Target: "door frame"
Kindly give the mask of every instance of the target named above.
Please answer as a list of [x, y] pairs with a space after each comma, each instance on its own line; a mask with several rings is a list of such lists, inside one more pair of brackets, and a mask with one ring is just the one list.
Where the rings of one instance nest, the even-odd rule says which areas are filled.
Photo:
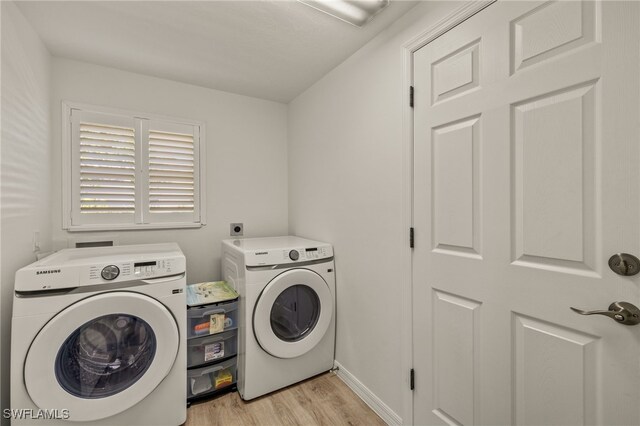
[[[406, 231], [414, 226], [413, 215], [414, 167], [414, 110], [410, 103], [410, 96], [409, 87], [414, 85], [413, 72], [413, 55], [418, 50], [492, 4], [498, 0], [470, 0], [465, 2], [448, 15], [405, 43], [402, 47], [403, 67], [402, 87], [403, 93], [402, 130], [403, 162], [402, 182], [403, 204], [403, 226]], [[408, 373], [413, 367], [413, 311], [412, 307], [413, 289], [413, 251], [410, 247], [403, 259], [402, 269], [406, 272], [402, 282], [402, 314], [401, 323], [410, 325], [402, 328], [403, 332], [401, 336], [402, 358], [401, 363], [404, 376], [403, 403], [402, 424], [414, 424], [413, 409], [413, 392], [410, 388], [410, 377]], [[407, 231], [405, 235], [405, 247], [409, 247], [410, 239]]]

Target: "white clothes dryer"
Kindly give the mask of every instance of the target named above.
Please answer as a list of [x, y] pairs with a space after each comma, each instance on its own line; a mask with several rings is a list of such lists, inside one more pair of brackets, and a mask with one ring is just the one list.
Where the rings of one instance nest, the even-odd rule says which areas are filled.
[[225, 278], [239, 293], [239, 315], [238, 391], [243, 399], [249, 400], [332, 369], [334, 361], [335, 331], [335, 279], [333, 250], [330, 244], [290, 236], [284, 237], [223, 240], [222, 266]]
[[12, 323], [11, 356], [11, 396], [12, 424], [161, 425], [181, 425], [186, 419], [186, 341], [185, 258], [177, 244], [161, 244], [75, 249], [65, 249], [19, 270], [16, 275]]

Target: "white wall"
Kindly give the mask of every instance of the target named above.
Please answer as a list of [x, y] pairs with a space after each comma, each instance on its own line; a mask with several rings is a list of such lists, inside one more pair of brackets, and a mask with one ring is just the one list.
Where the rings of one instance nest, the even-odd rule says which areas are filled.
[[44, 45], [13, 3], [2, 1], [1, 6], [1, 113], [0, 173], [0, 227], [1, 233], [0, 256], [0, 323], [0, 408], [9, 408], [9, 368], [10, 328], [14, 275], [17, 269], [36, 260], [32, 243], [33, 231], [39, 231], [44, 250], [48, 248], [52, 232], [51, 219], [49, 213], [51, 160], [50, 127], [50, 55]]
[[[65, 59], [54, 58], [52, 79], [53, 169], [52, 217], [54, 244], [56, 248], [66, 247], [70, 240], [77, 237], [98, 236], [116, 237], [118, 244], [131, 244], [176, 241], [187, 257], [187, 278], [189, 282], [220, 279], [220, 240], [229, 237], [229, 223], [244, 222], [245, 236], [254, 237], [286, 234], [288, 229], [287, 194], [287, 110], [284, 104], [238, 95]], [[207, 226], [197, 229], [128, 231], [99, 233], [71, 233], [62, 229], [61, 180], [61, 104], [63, 100], [203, 121], [206, 126], [206, 184]]]
[[293, 101], [289, 108], [289, 216], [290, 232], [305, 237], [332, 242], [335, 247], [337, 282], [337, 361], [399, 416], [410, 422], [408, 379], [408, 370], [402, 370], [402, 358], [410, 358], [408, 340], [401, 337], [411, 323], [404, 322], [401, 286], [409, 281], [408, 258], [408, 191], [409, 173], [406, 141], [403, 137], [403, 110], [409, 88], [403, 84], [404, 72], [403, 46], [461, 5], [454, 2], [426, 2], [420, 4]]

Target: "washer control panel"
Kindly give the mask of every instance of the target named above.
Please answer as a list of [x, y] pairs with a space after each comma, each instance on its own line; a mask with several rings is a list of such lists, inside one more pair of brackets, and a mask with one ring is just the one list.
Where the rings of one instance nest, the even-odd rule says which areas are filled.
[[133, 282], [133, 285], [142, 285], [153, 284], [153, 279], [176, 276], [186, 272], [186, 263], [184, 255], [176, 243], [132, 245], [105, 247], [62, 249], [40, 260], [17, 271], [14, 289], [17, 294], [22, 293], [46, 291], [97, 285], [107, 285], [116, 286], [124, 282]]
[[134, 277], [148, 278], [160, 276], [169, 275], [176, 272], [173, 269], [171, 260], [165, 260], [142, 262], [134, 263]]
[[115, 281], [137, 279], [149, 279], [171, 275], [179, 273], [178, 268], [180, 265], [176, 264], [175, 259], [159, 259], [161, 260], [134, 262], [128, 262], [100, 265], [91, 265], [89, 268], [89, 279], [91, 282], [100, 281]]
[[101, 274], [102, 278], [109, 281], [113, 280], [118, 277], [120, 273], [120, 269], [115, 265], [109, 265], [107, 266], [106, 266], [102, 269]]

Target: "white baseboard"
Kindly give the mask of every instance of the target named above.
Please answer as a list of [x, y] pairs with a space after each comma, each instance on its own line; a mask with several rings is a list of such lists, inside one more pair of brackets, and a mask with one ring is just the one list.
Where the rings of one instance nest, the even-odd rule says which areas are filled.
[[390, 426], [402, 425], [402, 418], [388, 406], [351, 373], [347, 370], [339, 363], [335, 360], [334, 364], [337, 376], [357, 395], [379, 416]]

